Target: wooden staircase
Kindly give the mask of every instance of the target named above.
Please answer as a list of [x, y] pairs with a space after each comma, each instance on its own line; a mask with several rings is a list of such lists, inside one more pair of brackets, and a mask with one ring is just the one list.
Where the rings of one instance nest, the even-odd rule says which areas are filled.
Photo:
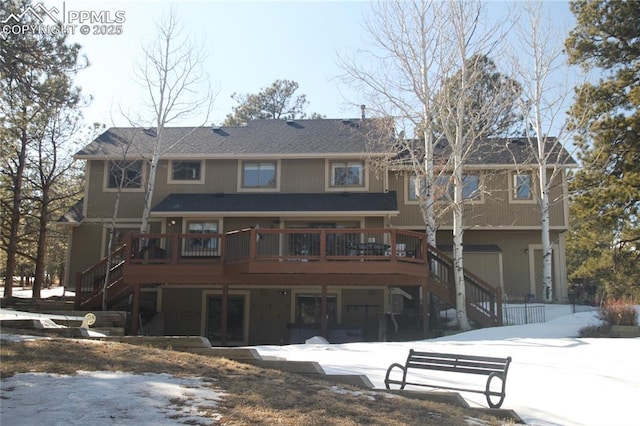
[[[126, 283], [123, 277], [123, 270], [126, 262], [125, 257], [126, 246], [122, 246], [114, 251], [110, 257], [106, 257], [91, 267], [77, 274], [76, 281], [76, 290], [75, 309], [80, 310], [102, 310], [104, 300], [107, 310], [132, 292], [132, 284]], [[107, 285], [105, 290], [105, 279], [108, 273]], [[104, 295], [106, 289], [106, 298]]]
[[[491, 286], [469, 271], [464, 269], [466, 303], [467, 317], [482, 327], [498, 326], [502, 324], [502, 297], [500, 288]], [[454, 308], [456, 305], [456, 293], [453, 260], [448, 256], [434, 247], [429, 245], [427, 251], [430, 279], [429, 290], [440, 299]]]

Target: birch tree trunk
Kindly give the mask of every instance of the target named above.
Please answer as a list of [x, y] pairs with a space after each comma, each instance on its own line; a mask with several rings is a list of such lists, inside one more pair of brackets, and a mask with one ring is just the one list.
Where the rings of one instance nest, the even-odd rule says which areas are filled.
[[119, 212], [119, 208], [122, 186], [120, 185], [116, 194], [109, 232], [109, 236], [107, 246], [107, 253], [105, 277], [104, 278], [102, 290], [102, 310], [105, 311], [108, 309], [107, 302], [107, 290], [110, 283], [110, 272], [113, 261], [113, 245], [116, 229], [116, 223]]
[[470, 329], [466, 307], [466, 290], [464, 265], [463, 240], [464, 233], [463, 214], [463, 180], [462, 155], [458, 150], [454, 150], [454, 170], [453, 175], [454, 189], [453, 212], [453, 253], [454, 277], [456, 296], [456, 317], [460, 330], [467, 331]]
[[[552, 25], [552, 17], [544, 1], [528, 1], [522, 3], [523, 15], [516, 27], [516, 44], [510, 57], [514, 68], [513, 73], [518, 79], [523, 91], [523, 105], [522, 110], [526, 112], [527, 130], [527, 147], [530, 153], [529, 164], [537, 171], [538, 191], [532, 194], [537, 201], [540, 211], [542, 258], [542, 282], [535, 285], [542, 284], [542, 299], [547, 302], [553, 300], [553, 253], [552, 248], [550, 214], [552, 204], [563, 199], [551, 200], [551, 187], [562, 175], [567, 162], [571, 160], [571, 152], [575, 149], [569, 148], [568, 144], [573, 138], [575, 131], [568, 127], [564, 112], [568, 109], [574, 95], [573, 84], [568, 84], [563, 41], [559, 39]], [[576, 129], [584, 119], [576, 116]], [[525, 166], [514, 159], [518, 167]], [[551, 132], [555, 133], [553, 137], [547, 135]]]

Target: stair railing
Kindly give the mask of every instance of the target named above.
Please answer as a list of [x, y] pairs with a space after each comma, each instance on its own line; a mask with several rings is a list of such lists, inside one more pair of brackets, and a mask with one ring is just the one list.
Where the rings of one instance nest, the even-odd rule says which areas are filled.
[[126, 246], [125, 245], [115, 250], [111, 255], [111, 261], [108, 266], [109, 257], [105, 257], [99, 262], [76, 275], [76, 289], [75, 304], [76, 308], [80, 308], [83, 303], [93, 296], [103, 291], [104, 282], [107, 271], [109, 271], [109, 280], [108, 287], [122, 278], [123, 268], [125, 261], [125, 256]]
[[[464, 271], [465, 287], [465, 292], [467, 308], [467, 314], [469, 318], [479, 323], [483, 326], [493, 326], [502, 324], [502, 303], [501, 290], [490, 285], [480, 278], [465, 269]], [[446, 289], [444, 292], [440, 292], [438, 296], [455, 306], [456, 300], [456, 290], [455, 285], [453, 259], [436, 248], [429, 244], [427, 251], [431, 279]]]

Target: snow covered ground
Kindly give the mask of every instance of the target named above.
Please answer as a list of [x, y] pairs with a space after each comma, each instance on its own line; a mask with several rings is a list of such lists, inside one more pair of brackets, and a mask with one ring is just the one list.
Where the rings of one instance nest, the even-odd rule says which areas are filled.
[[[571, 314], [571, 307], [564, 305], [546, 305], [546, 323], [485, 329], [425, 341], [390, 343], [356, 343], [337, 345], [297, 345], [256, 347], [260, 354], [295, 360], [318, 361], [328, 374], [365, 374], [378, 388], [384, 388], [384, 377], [387, 367], [394, 362], [404, 362], [409, 349], [472, 354], [513, 358], [507, 381], [507, 395], [502, 408], [514, 410], [530, 425], [638, 425], [638, 402], [640, 395], [640, 339], [593, 339], [577, 338], [578, 330], [586, 325], [598, 323], [595, 311]], [[45, 374], [20, 374], [1, 381], [2, 397], [0, 405], [0, 423], [10, 425], [76, 425], [112, 423], [117, 424], [156, 425], [206, 421], [198, 413], [189, 411], [179, 403], [180, 398], [189, 398], [191, 407], [201, 406], [214, 407], [225, 390], [216, 391], [206, 387], [197, 379], [182, 379], [160, 374], [135, 375], [126, 373], [84, 372], [75, 376], [62, 376]], [[463, 397], [473, 406], [486, 407], [484, 395], [463, 393]], [[98, 408], [91, 402], [102, 400]], [[144, 410], [132, 409], [140, 406], [149, 407]]]

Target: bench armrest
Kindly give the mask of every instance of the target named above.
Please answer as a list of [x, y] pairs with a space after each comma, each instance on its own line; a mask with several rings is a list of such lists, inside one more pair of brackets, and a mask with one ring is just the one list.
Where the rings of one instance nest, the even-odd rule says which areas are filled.
[[[389, 385], [392, 384], [398, 384], [401, 386], [400, 389], [404, 389], [405, 386], [407, 370], [405, 366], [398, 363], [392, 363], [388, 368], [385, 377], [385, 383], [386, 389], [391, 389]], [[390, 374], [394, 368], [399, 368], [402, 372], [402, 381], [390, 379]]]
[[[486, 383], [485, 394], [488, 404], [492, 408], [500, 408], [504, 400], [506, 395], [505, 391], [506, 383], [506, 374], [494, 372], [489, 375]], [[500, 391], [491, 391], [490, 387], [491, 381], [495, 378], [499, 378], [501, 382], [501, 387]], [[500, 400], [496, 403], [491, 402], [491, 396], [500, 396]]]

